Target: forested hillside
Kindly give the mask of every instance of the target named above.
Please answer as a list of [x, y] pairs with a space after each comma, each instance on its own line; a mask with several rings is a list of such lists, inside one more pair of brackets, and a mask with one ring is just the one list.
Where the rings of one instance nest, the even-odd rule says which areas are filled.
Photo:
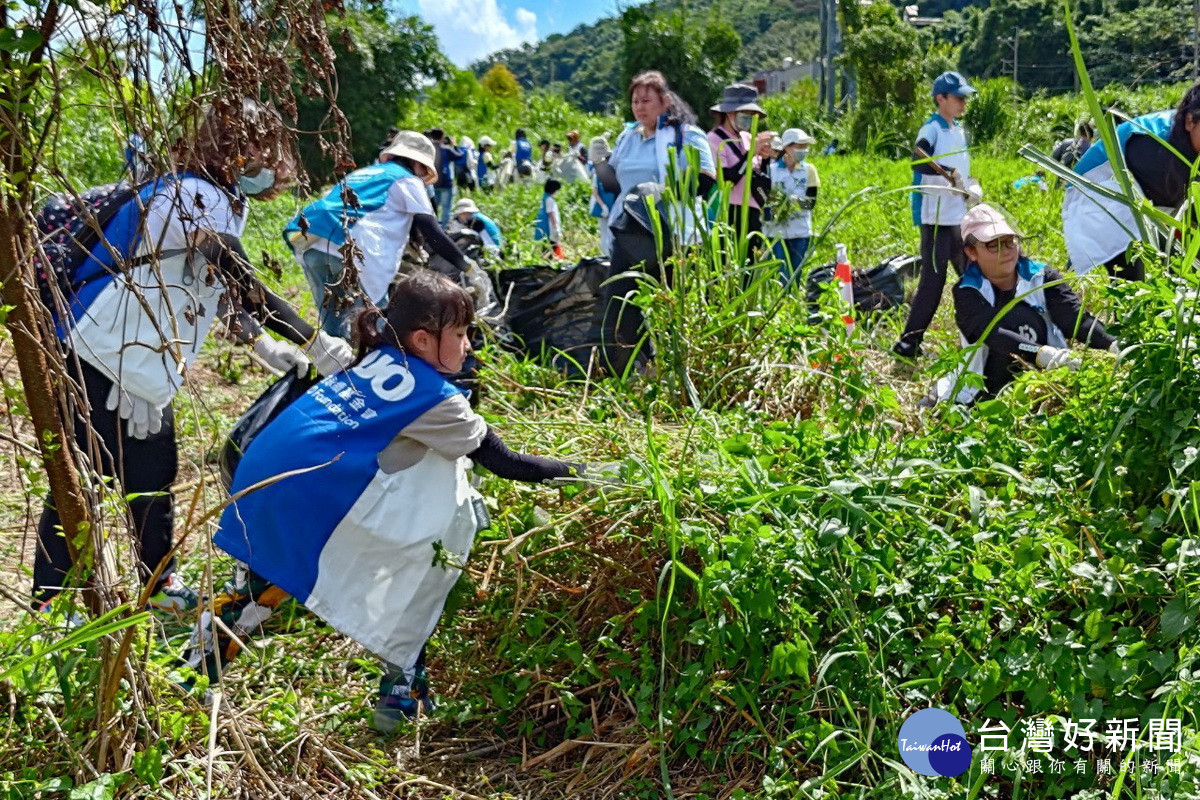
[[[1026, 88], [1061, 91], [1075, 88], [1061, 1], [1055, 0], [932, 0], [917, 5], [922, 16], [944, 17], [944, 23], [929, 31], [929, 43], [961, 50], [960, 67], [969, 74], [983, 77], [1014, 76], [1014, 37], [1017, 81]], [[1178, 0], [1084, 0], [1073, 5], [1082, 36], [1084, 55], [1098, 85], [1113, 82], [1134, 85], [1189, 77], [1193, 55], [1193, 21]], [[619, 17], [607, 17], [564, 34], [554, 34], [537, 43], [498, 52], [472, 66], [480, 76], [494, 63], [505, 63], [525, 88], [560, 92], [567, 100], [589, 111], [610, 111], [609, 104], [620, 96], [622, 38]], [[748, 78], [757, 71], [779, 65], [786, 56], [807, 62], [819, 53], [818, 0], [754, 1], [740, 4], [709, 0], [686, 3], [687, 13], [699, 21], [714, 13], [730, 24], [741, 38], [741, 48], [728, 79]], [[637, 7], [657, 16], [682, 7], [680, 0], [657, 0]], [[896, 8], [909, 4], [894, 1]]]
[[[607, 111], [609, 103], [619, 99], [622, 35], [618, 17], [606, 17], [593, 24], [580, 26], [567, 34], [555, 34], [536, 44], [499, 52], [472, 66], [479, 75], [495, 63], [505, 63], [526, 89], [541, 88], [560, 92], [571, 102], [589, 111]], [[713, 14], [730, 23], [741, 39], [741, 49], [730, 78], [746, 77], [761, 69], [777, 65], [787, 56], [800, 60], [810, 60], [818, 54], [819, 44], [817, 0], [754, 0], [744, 3], [731, 3], [720, 0], [698, 0], [686, 4], [687, 12], [699, 20]], [[665, 13], [682, 6], [677, 0], [655, 0], [644, 7], [651, 14]]]

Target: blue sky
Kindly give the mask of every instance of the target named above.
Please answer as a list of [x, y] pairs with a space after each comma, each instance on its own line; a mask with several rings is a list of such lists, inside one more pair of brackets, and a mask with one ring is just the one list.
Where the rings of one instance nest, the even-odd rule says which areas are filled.
[[444, 53], [458, 66], [463, 67], [494, 51], [540, 40], [553, 33], [564, 33], [579, 25], [617, 13], [617, 0], [393, 0], [392, 5], [402, 13], [419, 15], [436, 30]]

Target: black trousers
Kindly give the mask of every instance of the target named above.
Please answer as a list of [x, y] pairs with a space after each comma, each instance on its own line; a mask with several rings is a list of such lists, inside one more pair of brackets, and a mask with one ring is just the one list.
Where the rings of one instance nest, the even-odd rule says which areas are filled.
[[755, 263], [757, 252], [762, 243], [761, 237], [751, 235], [762, 231], [762, 214], [761, 210], [752, 206], [745, 207], [746, 217], [746, 224], [743, 230], [742, 223], [743, 205], [730, 204], [728, 211], [728, 222], [737, 233], [739, 238], [747, 242], [747, 258], [750, 263]]
[[[178, 473], [178, 454], [171, 406], [164, 409], [161, 430], [141, 441], [126, 434], [126, 421], [105, 407], [113, 382], [94, 367], [68, 354], [67, 361], [72, 370], [78, 365], [77, 375], [85, 391], [89, 408], [76, 409], [74, 415], [74, 438], [99, 474], [118, 479], [124, 495], [138, 495], [127, 502], [143, 581], [149, 577], [171, 550], [173, 537], [173, 497], [170, 491]], [[35, 555], [33, 592], [36, 603], [41, 604], [57, 594], [65, 584], [72, 562], [57, 510], [47, 501], [38, 525], [38, 544]], [[166, 578], [174, 569], [174, 558], [163, 570], [160, 580]]]
[[922, 225], [920, 233], [921, 268], [917, 288], [912, 298], [908, 319], [900, 341], [900, 347], [913, 353], [919, 347], [941, 301], [949, 266], [953, 267], [957, 275], [961, 275], [965, 265], [965, 257], [960, 229], [957, 225], [951, 226]]
[[[610, 280], [626, 271], [638, 270], [655, 279], [661, 279], [662, 273], [654, 235], [640, 231], [614, 231], [612, 256], [610, 260], [609, 281], [602, 286], [600, 300], [600, 322], [597, 340], [601, 349], [601, 365], [612, 375], [623, 375], [635, 353], [642, 364], [652, 358], [653, 352], [649, 342], [636, 349], [645, 332], [643, 310], [630, 299], [638, 290], [638, 278], [633, 276]], [[670, 256], [670, 243], [664, 242], [663, 258]]]
[[1111, 276], [1129, 281], [1145, 281], [1145, 265], [1140, 259], [1130, 259], [1127, 251], [1107, 261], [1104, 265]]

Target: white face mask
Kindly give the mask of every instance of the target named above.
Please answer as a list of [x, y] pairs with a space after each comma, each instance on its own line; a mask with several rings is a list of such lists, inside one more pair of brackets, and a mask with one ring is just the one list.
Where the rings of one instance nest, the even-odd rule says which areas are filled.
[[753, 123], [754, 115], [749, 113], [739, 113], [735, 115], [735, 125], [738, 130], [749, 131], [751, 128]]
[[276, 174], [274, 170], [269, 168], [263, 168], [253, 175], [243, 175], [239, 177], [238, 182], [241, 189], [248, 195], [253, 196], [261, 194], [269, 190], [275, 186]]

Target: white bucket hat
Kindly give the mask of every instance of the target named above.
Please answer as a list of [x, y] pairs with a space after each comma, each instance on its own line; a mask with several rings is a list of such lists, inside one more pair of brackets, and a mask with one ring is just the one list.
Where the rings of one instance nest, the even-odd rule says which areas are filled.
[[810, 145], [815, 144], [816, 140], [800, 128], [789, 128], [784, 131], [781, 136], [781, 148], [794, 144]]
[[471, 198], [462, 198], [454, 205], [453, 213], [456, 215], [464, 213], [480, 213], [480, 210]]
[[423, 134], [410, 130], [401, 130], [394, 137], [388, 147], [383, 150], [383, 154], [399, 157], [408, 158], [427, 167], [432, 171], [437, 172], [436, 159], [436, 154], [433, 142]]

